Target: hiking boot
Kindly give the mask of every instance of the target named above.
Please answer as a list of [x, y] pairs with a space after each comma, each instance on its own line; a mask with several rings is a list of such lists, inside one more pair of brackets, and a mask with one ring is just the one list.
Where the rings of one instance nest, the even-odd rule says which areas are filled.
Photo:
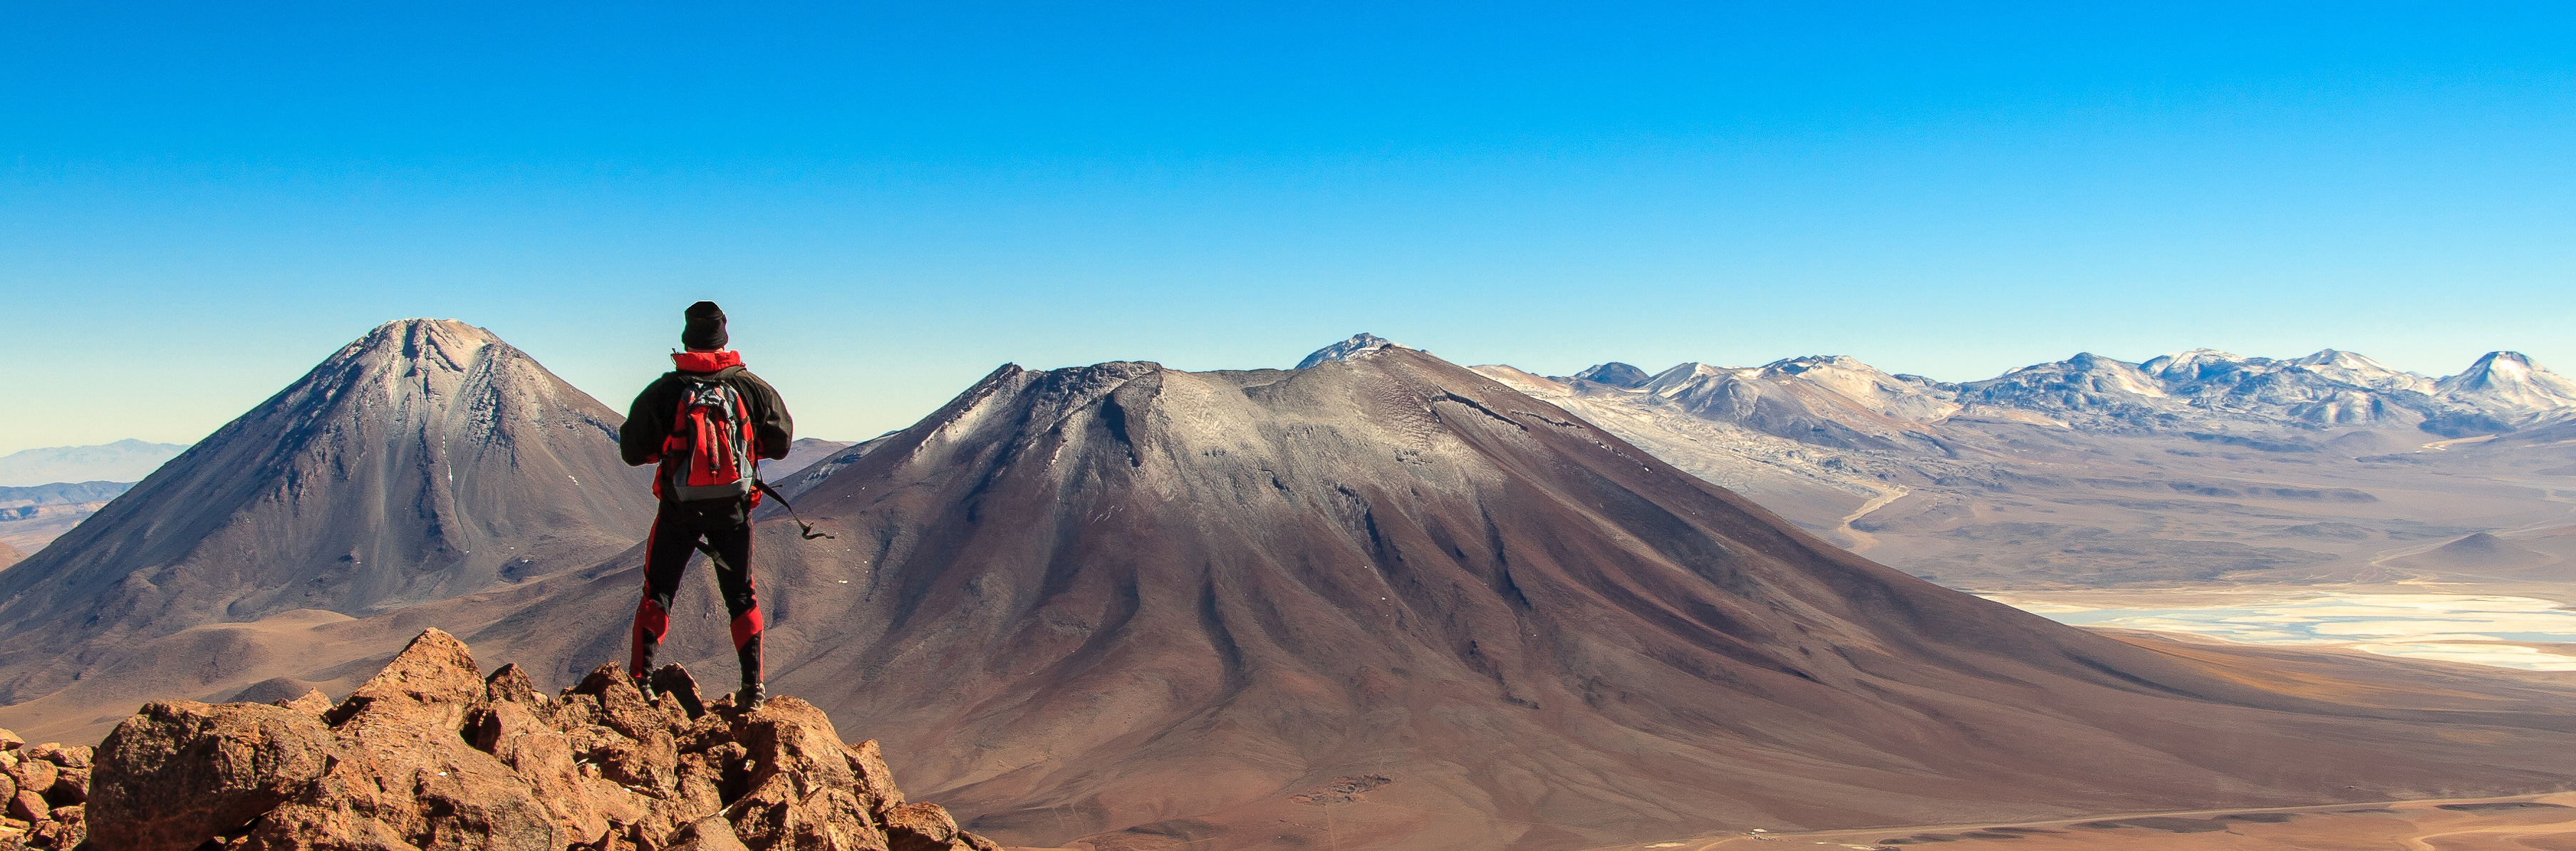
[[761, 682], [745, 683], [735, 695], [735, 706], [743, 712], [755, 711], [761, 708], [765, 702], [765, 686]]

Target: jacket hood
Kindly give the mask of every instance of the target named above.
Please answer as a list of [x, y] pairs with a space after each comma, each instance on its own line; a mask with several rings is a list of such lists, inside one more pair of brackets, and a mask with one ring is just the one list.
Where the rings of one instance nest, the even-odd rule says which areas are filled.
[[671, 356], [677, 370], [687, 372], [708, 373], [744, 365], [739, 351], [729, 349], [709, 352], [693, 351], [673, 352]]

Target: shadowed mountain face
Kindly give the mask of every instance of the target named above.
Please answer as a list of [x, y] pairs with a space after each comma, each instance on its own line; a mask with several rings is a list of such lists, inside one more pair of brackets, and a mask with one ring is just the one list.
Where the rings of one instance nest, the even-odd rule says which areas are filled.
[[[833, 471], [798, 497], [839, 539], [806, 542], [774, 524], [760, 538], [773, 681], [899, 743], [900, 769], [984, 831], [1013, 844], [1058, 845], [1086, 838], [1105, 848], [1563, 848], [1732, 827], [1895, 823], [2271, 801], [2358, 800], [2414, 789], [2520, 789], [2565, 783], [2576, 718], [2549, 703], [2565, 692], [2468, 686], [2444, 706], [2369, 682], [2374, 661], [2336, 678], [2190, 657], [2125, 643], [1931, 585], [1822, 544], [1740, 497], [1691, 477], [1552, 406], [1419, 352], [1387, 347], [1301, 371], [1186, 373], [1133, 362], [1036, 373], [1005, 367], [914, 428], [836, 454]], [[521, 606], [472, 632], [523, 657], [565, 658], [559, 679], [615, 654], [636, 578], [629, 568], [567, 576], [480, 604]], [[722, 671], [725, 629], [703, 580], [683, 594], [669, 657]]]
[[247, 621], [300, 608], [359, 615], [470, 593], [568, 567], [585, 566], [630, 545], [650, 518], [651, 497], [617, 458], [614, 440], [620, 418], [486, 331], [454, 321], [408, 320], [386, 324], [338, 351], [295, 384], [173, 459], [43, 551], [0, 574], [0, 656], [9, 659], [2, 696], [13, 702], [45, 693], [118, 644], [209, 623]]

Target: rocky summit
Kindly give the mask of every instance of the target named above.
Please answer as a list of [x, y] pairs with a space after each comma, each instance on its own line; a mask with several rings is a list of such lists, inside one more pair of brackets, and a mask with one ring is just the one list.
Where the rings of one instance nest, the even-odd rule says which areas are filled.
[[0, 750], [0, 790], [12, 792], [0, 848], [87, 848], [151, 851], [202, 849], [440, 849], [784, 851], [997, 851], [995, 844], [965, 831], [938, 804], [906, 802], [872, 741], [845, 744], [822, 711], [796, 697], [777, 697], [748, 712], [728, 698], [704, 702], [684, 669], [672, 665], [654, 673], [650, 698], [614, 665], [603, 666], [555, 698], [539, 693], [515, 664], [483, 677], [462, 641], [430, 628], [348, 698], [334, 705], [318, 692], [273, 704], [155, 701], [119, 725], [94, 749], [43, 745]]

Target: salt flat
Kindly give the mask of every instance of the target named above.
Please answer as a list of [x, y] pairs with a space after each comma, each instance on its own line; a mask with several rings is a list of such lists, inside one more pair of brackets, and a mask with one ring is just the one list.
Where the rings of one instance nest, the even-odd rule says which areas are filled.
[[2415, 593], [2285, 593], [2219, 595], [2200, 590], [2169, 596], [2134, 591], [2117, 596], [2124, 604], [2105, 604], [2105, 595], [1988, 594], [1989, 598], [2071, 625], [2147, 630], [2258, 644], [2341, 646], [2374, 654], [2547, 671], [2576, 671], [2576, 656], [2561, 651], [2576, 641], [2576, 610], [2554, 600], [2512, 595]]

